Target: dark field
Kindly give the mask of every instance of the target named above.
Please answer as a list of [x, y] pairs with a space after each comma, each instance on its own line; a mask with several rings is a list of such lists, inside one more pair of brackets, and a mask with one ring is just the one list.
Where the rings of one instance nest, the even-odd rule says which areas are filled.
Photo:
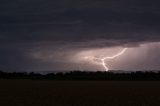
[[115, 82], [109, 81], [54, 81], [22, 80], [0, 80], [0, 106], [160, 106], [160, 82], [144, 82], [134, 81], [136, 82], [131, 81], [125, 82], [119, 81]]

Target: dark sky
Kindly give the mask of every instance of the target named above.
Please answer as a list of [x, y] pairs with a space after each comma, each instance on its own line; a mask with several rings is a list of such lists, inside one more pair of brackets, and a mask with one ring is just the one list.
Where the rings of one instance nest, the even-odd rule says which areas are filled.
[[0, 3], [0, 69], [7, 70], [72, 70], [76, 69], [91, 70], [103, 70], [102, 64], [95, 64], [89, 61], [83, 60], [85, 56], [92, 56], [111, 55], [126, 47], [130, 49], [123, 56], [107, 63], [109, 68], [117, 70], [119, 69], [128, 70], [147, 70], [151, 69], [156, 70], [160, 69], [160, 43], [160, 1], [158, 0], [1, 0]]

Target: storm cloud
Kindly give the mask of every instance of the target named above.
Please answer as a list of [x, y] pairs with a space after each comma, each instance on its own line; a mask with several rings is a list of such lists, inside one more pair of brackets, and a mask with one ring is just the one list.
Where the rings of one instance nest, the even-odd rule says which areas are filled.
[[[70, 61], [71, 56], [81, 51], [93, 49], [103, 48], [122, 47], [127, 47], [131, 48], [137, 47], [143, 44], [147, 44], [153, 42], [159, 42], [160, 38], [159, 33], [160, 35], [160, 6], [159, 8], [160, 1], [156, 0], [150, 1], [152, 0], [106, 0], [49, 0], [1, 0], [0, 3], [0, 55], [1, 59], [0, 62], [0, 66], [4, 69], [45, 69], [49, 70], [60, 67], [65, 70], [69, 67], [68, 69], [73, 69], [75, 68], [72, 61]], [[52, 62], [48, 61], [52, 59]]]

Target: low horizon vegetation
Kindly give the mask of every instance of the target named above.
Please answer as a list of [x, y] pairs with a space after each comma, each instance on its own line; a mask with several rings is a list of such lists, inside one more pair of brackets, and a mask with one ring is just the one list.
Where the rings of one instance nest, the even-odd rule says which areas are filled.
[[105, 72], [99, 71], [94, 72], [90, 71], [74, 71], [64, 72], [52, 73], [42, 74], [34, 72], [8, 72], [0, 71], [0, 79], [40, 79], [57, 80], [117, 80], [115, 81], [122, 80], [151, 80], [153, 81], [160, 80], [160, 71], [155, 72], [151, 71], [145, 71], [127, 72], [128, 73], [124, 72], [120, 73], [114, 72], [109, 72], [103, 71]]

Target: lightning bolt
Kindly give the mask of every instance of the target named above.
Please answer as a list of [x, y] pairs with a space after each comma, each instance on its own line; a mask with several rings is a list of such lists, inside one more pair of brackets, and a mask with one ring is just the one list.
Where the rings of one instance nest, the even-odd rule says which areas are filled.
[[93, 57], [92, 59], [94, 60], [95, 59], [100, 60], [102, 65], [106, 71], [109, 71], [109, 69], [106, 64], [105, 61], [109, 60], [110, 59], [115, 59], [115, 58], [120, 56], [125, 53], [128, 48], [125, 48], [123, 49], [119, 52], [116, 54], [112, 56], [100, 58]]
[[116, 54], [110, 57], [105, 57], [101, 59], [99, 58], [95, 58], [98, 59], [99, 59], [103, 62], [101, 63], [102, 65], [105, 69], [107, 72], [109, 70], [107, 66], [106, 65], [105, 61], [109, 59], [113, 59], [120, 56], [125, 53], [125, 51], [129, 48], [124, 48], [123, 50]]

